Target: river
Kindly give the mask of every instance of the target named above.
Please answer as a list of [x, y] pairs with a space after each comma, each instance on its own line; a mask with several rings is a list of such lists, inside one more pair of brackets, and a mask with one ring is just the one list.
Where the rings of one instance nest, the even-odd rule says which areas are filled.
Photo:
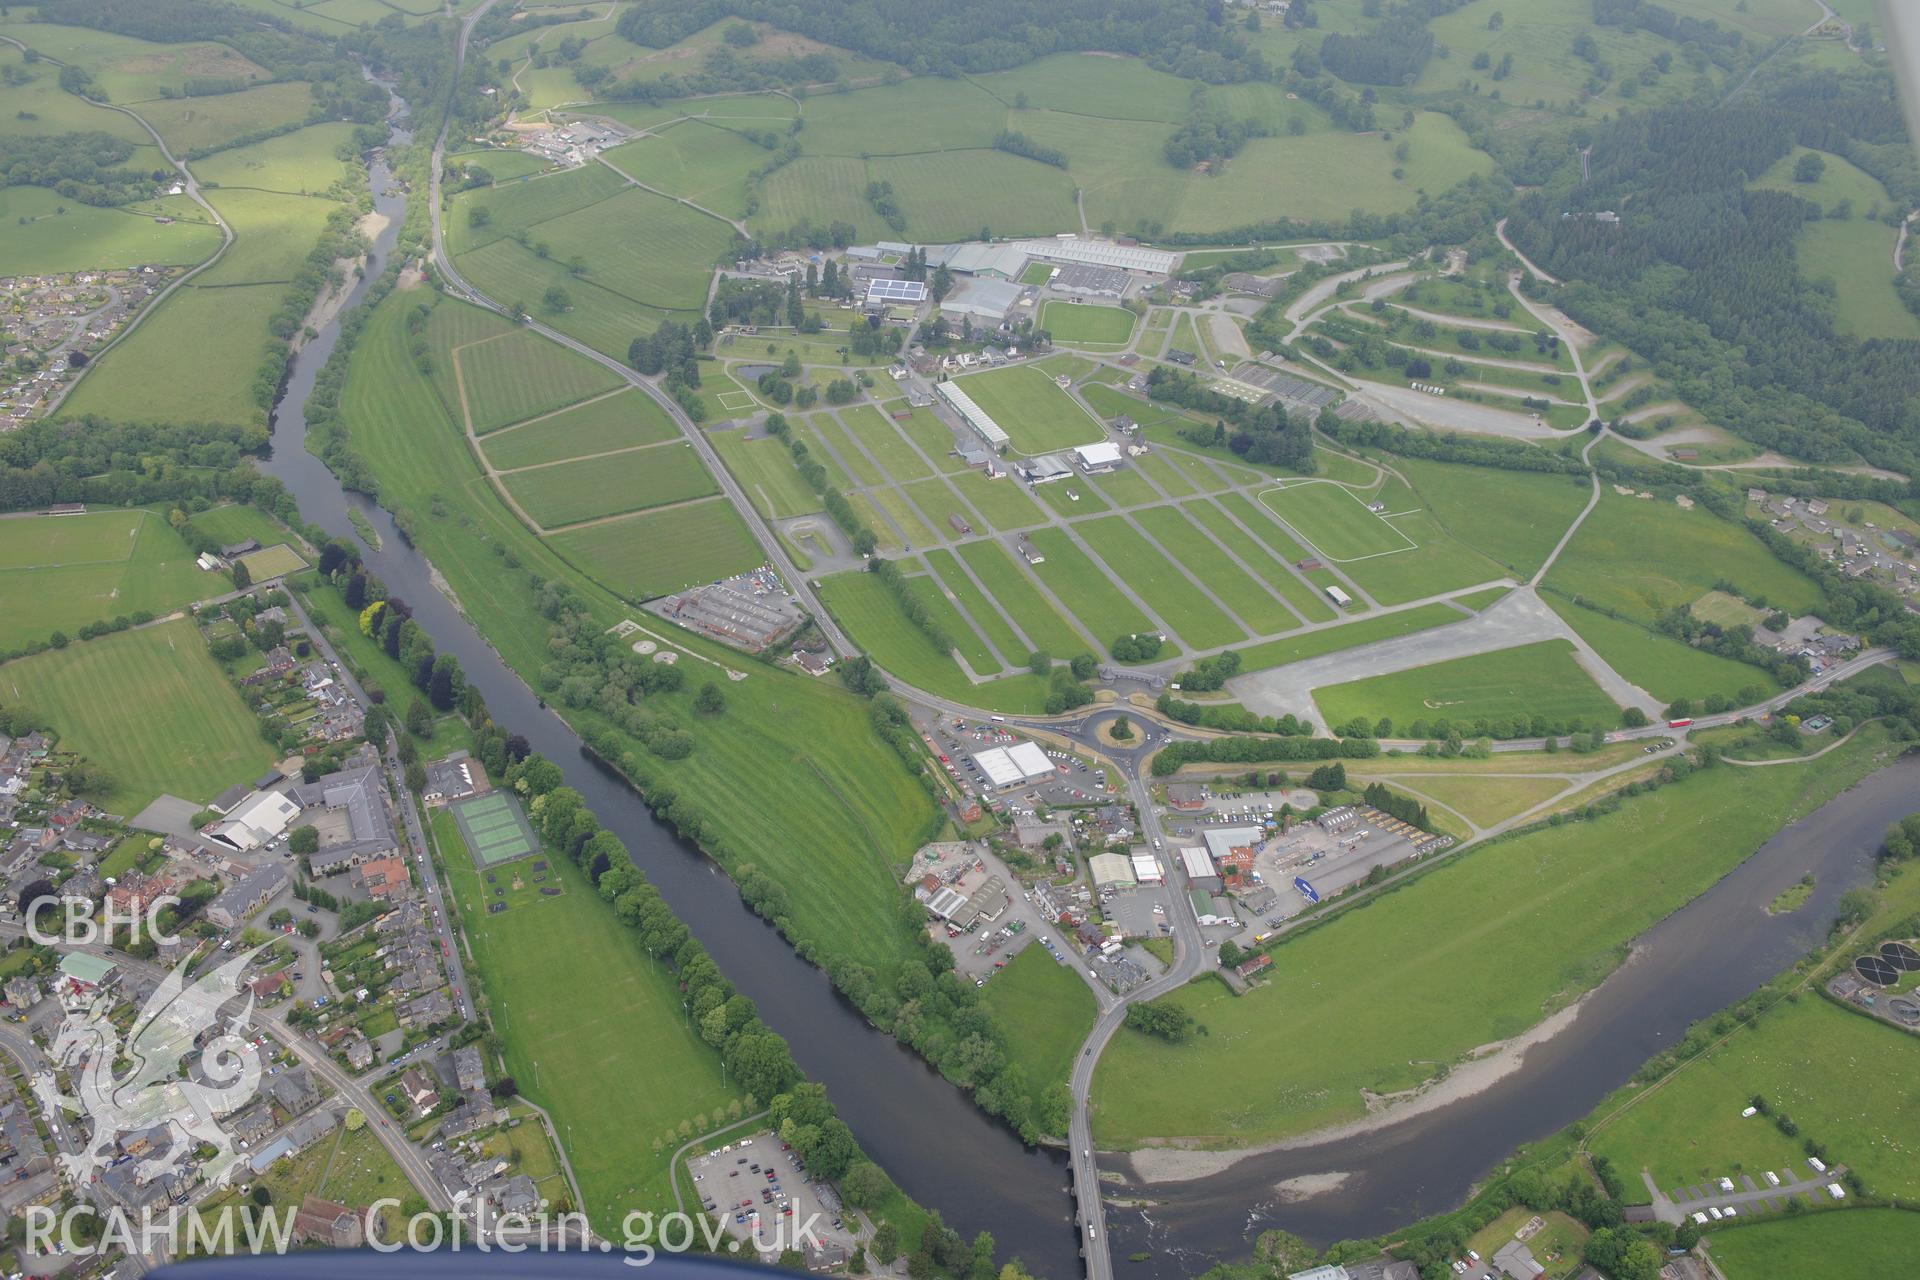
[[[1259, 1231], [1279, 1226], [1320, 1242], [1379, 1234], [1462, 1202], [1472, 1183], [1515, 1149], [1580, 1117], [1698, 1019], [1740, 998], [1821, 940], [1842, 892], [1870, 880], [1872, 852], [1887, 824], [1910, 811], [1920, 788], [1920, 759], [1910, 758], [1875, 775], [1774, 839], [1699, 899], [1642, 936], [1634, 960], [1606, 979], [1563, 1033], [1528, 1053], [1519, 1070], [1459, 1104], [1342, 1143], [1256, 1155], [1210, 1178], [1138, 1189], [1155, 1207], [1108, 1213], [1114, 1252], [1150, 1251], [1153, 1280], [1195, 1274], [1216, 1258], [1244, 1258]], [[431, 568], [378, 506], [346, 491], [305, 447], [304, 405], [339, 336], [338, 316], [296, 353], [272, 423], [272, 451], [260, 468], [285, 483], [307, 521], [359, 545], [348, 512], [358, 510], [380, 534], [382, 549], [363, 548], [367, 565], [409, 603], [440, 651], [454, 654], [496, 718], [557, 764], [603, 824], [618, 834], [669, 904], [773, 1029], [786, 1037], [801, 1068], [827, 1090], [866, 1152], [908, 1193], [966, 1235], [990, 1230], [1002, 1256], [1018, 1255], [1039, 1275], [1062, 1280], [1081, 1274], [1064, 1161], [1057, 1153], [1030, 1151], [916, 1056], [873, 1028], [766, 924], [744, 907], [732, 886], [703, 855], [658, 822], [631, 789], [582, 755], [578, 738], [503, 662], [434, 584]], [[378, 156], [369, 168], [376, 209], [388, 219], [340, 316], [355, 308], [388, 264], [406, 208]], [[1280, 1181], [1328, 1171], [1349, 1175], [1337, 1192], [1282, 1205], [1274, 1187]], [[1809, 869], [1818, 876], [1811, 902], [1790, 916], [1768, 917], [1764, 905]]]
[[[874, 1028], [770, 927], [743, 905], [733, 885], [698, 851], [656, 820], [633, 790], [581, 754], [579, 738], [504, 663], [434, 584], [430, 564], [407, 543], [387, 513], [363, 497], [346, 492], [322, 462], [305, 449], [304, 405], [339, 336], [338, 320], [356, 307], [386, 267], [405, 214], [405, 197], [392, 189], [392, 174], [378, 156], [369, 168], [376, 209], [388, 219], [374, 243], [362, 278], [334, 319], [296, 353], [272, 422], [271, 453], [259, 469], [285, 483], [306, 520], [362, 548], [368, 567], [405, 600], [440, 652], [454, 654], [497, 722], [526, 737], [534, 749], [554, 761], [604, 826], [618, 834], [649, 878], [738, 989], [753, 999], [767, 1024], [787, 1039], [797, 1062], [810, 1078], [823, 1084], [864, 1150], [916, 1201], [939, 1209], [946, 1222], [968, 1236], [990, 1230], [1001, 1258], [1017, 1254], [1038, 1274], [1061, 1280], [1081, 1274], [1064, 1161], [1057, 1153], [1030, 1150], [917, 1056]], [[349, 520], [348, 511], [358, 510], [380, 535], [381, 550], [365, 548]]]
[[[1436, 1111], [1346, 1141], [1254, 1155], [1211, 1177], [1128, 1190], [1158, 1202], [1149, 1210], [1108, 1210], [1115, 1251], [1152, 1250], [1155, 1279], [1198, 1274], [1216, 1251], [1225, 1258], [1241, 1257], [1261, 1230], [1283, 1228], [1317, 1243], [1375, 1236], [1461, 1204], [1473, 1184], [1517, 1148], [1578, 1120], [1649, 1058], [1677, 1044], [1690, 1024], [1738, 1001], [1826, 939], [1844, 892], [1872, 882], [1874, 854], [1887, 827], [1913, 810], [1920, 792], [1920, 755], [1908, 755], [1784, 829], [1714, 887], [1637, 938], [1632, 957], [1598, 986], [1561, 1033], [1528, 1051], [1517, 1069], [1482, 1092]], [[1291, 1178], [1346, 1173], [1337, 1190], [1286, 1203], [1275, 1188]], [[1771, 917], [1766, 905], [1810, 871], [1817, 881], [1808, 903], [1792, 913]], [[1620, 1171], [1636, 1187], [1637, 1171]]]

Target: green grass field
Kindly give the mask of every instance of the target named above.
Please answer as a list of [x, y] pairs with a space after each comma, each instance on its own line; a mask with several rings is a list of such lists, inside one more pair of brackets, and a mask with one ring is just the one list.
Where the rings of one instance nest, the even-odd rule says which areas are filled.
[[[285, 193], [326, 190], [349, 173], [337, 150], [353, 134], [351, 124], [325, 124], [224, 151], [194, 165], [203, 183], [220, 183], [205, 194], [233, 228], [235, 241], [213, 266], [157, 306], [79, 382], [63, 407], [76, 414], [95, 414], [121, 421], [170, 420], [261, 424], [266, 416], [251, 387], [272, 339], [267, 326], [286, 296], [288, 283], [304, 262], [339, 202], [322, 196]], [[196, 351], [193, 379], [177, 377], [179, 351]]]
[[[870, 181], [891, 182], [910, 236], [941, 242], [977, 238], [983, 226], [998, 236], [1029, 234], [1044, 235], [1078, 226], [1072, 176], [1058, 168], [996, 150], [983, 149], [873, 158], [866, 163]], [[872, 128], [872, 120], [863, 124], [862, 135]]]
[[139, 113], [151, 123], [177, 155], [227, 146], [239, 138], [270, 128], [306, 121], [314, 105], [311, 85], [298, 80], [263, 84], [233, 93], [159, 100], [141, 104]]
[[1609, 617], [1548, 592], [1541, 597], [1619, 674], [1665, 703], [1684, 697], [1700, 699], [1718, 693], [1743, 705], [1753, 700], [1740, 695], [1757, 688], [1769, 694], [1779, 689], [1776, 681], [1762, 669], [1700, 650], [1628, 620]]
[[1327, 722], [1338, 725], [1356, 717], [1390, 719], [1402, 732], [1416, 721], [1450, 720], [1460, 725], [1483, 718], [1524, 720], [1543, 715], [1551, 723], [1611, 728], [1619, 721], [1619, 709], [1575, 660], [1571, 641], [1550, 640], [1317, 689], [1313, 697]]
[[606, 162], [650, 187], [678, 196], [730, 217], [744, 218], [749, 208], [749, 171], [768, 163], [768, 151], [738, 133], [716, 124], [692, 120], [618, 146], [605, 154]]
[[628, 390], [575, 405], [506, 430], [491, 432], [481, 445], [492, 466], [504, 470], [672, 440], [679, 435], [679, 428], [649, 396], [640, 391]]
[[0, 700], [29, 708], [56, 728], [64, 748], [76, 751], [110, 772], [116, 785], [100, 802], [110, 811], [130, 816], [162, 792], [203, 803], [234, 783], [254, 778], [274, 759], [251, 714], [206, 650], [206, 644], [191, 621], [181, 620], [74, 644], [0, 666]]
[[1416, 546], [1410, 550], [1351, 561], [1341, 566], [1354, 583], [1384, 606], [1405, 603], [1440, 592], [1455, 590], [1508, 577], [1506, 568], [1447, 535], [1429, 511], [1412, 510], [1386, 523]]
[[1366, 501], [1341, 485], [1315, 482], [1268, 490], [1258, 495], [1258, 500], [1315, 548], [1322, 558], [1343, 563], [1371, 556], [1388, 555], [1413, 549], [1415, 543], [1378, 515], [1368, 510]]
[[1068, 658], [1078, 653], [1098, 650], [1099, 642], [1089, 643], [1040, 591], [1015, 558], [996, 542], [981, 541], [963, 544], [957, 552], [997, 601], [1037, 646], [1058, 658]]
[[[1201, 525], [1251, 567], [1268, 587], [1280, 596], [1303, 620], [1316, 622], [1330, 620], [1334, 615], [1331, 605], [1323, 595], [1294, 575], [1287, 564], [1278, 558], [1267, 545], [1249, 536], [1221, 507], [1209, 502], [1194, 502], [1183, 506], [1184, 514]], [[1250, 507], [1242, 520], [1253, 516]]]
[[515, 328], [452, 350], [452, 357], [465, 408], [475, 433], [482, 433], [607, 392], [621, 385], [618, 375], [527, 330]]
[[163, 90], [180, 90], [188, 80], [198, 78], [247, 81], [269, 79], [269, 73], [230, 47], [208, 41], [159, 44], [103, 30], [46, 23], [29, 23], [18, 15], [5, 25], [6, 32], [56, 62], [77, 64], [90, 72], [112, 102], [133, 103], [161, 97]]
[[1865, 339], [1879, 338], [1905, 340], [1920, 338], [1920, 319], [1907, 310], [1895, 289], [1890, 260], [1897, 233], [1894, 229], [1857, 215], [1847, 220], [1823, 220], [1805, 225], [1796, 239], [1795, 256], [1807, 278], [1831, 284], [1835, 294], [1833, 311], [1837, 330]]
[[1024, 639], [995, 607], [993, 601], [968, 577], [951, 549], [929, 550], [923, 558], [943, 589], [959, 602], [982, 637], [1002, 656], [1009, 667], [1019, 667], [1040, 646], [1028, 639]]
[[1419, 793], [1483, 826], [1488, 826], [1541, 804], [1568, 788], [1569, 784], [1561, 778], [1424, 774], [1396, 777], [1390, 771], [1401, 763], [1387, 760], [1385, 776], [1401, 788]]
[[937, 649], [925, 634], [907, 618], [885, 586], [869, 574], [857, 571], [833, 575], [819, 581], [820, 599], [858, 645], [884, 667], [911, 684], [975, 706], [990, 705], [1004, 711], [1032, 714], [1043, 708], [1046, 690], [1044, 683], [1029, 673], [981, 686], [970, 684], [950, 655]]
[[1042, 521], [1043, 514], [1024, 490], [1007, 478], [990, 480], [978, 471], [966, 471], [952, 476], [953, 485], [975, 510], [985, 517], [990, 527], [1002, 532], [1034, 526]]
[[[1809, 765], [1705, 772], [1628, 802], [1613, 815], [1505, 839], [1486, 846], [1275, 947], [1275, 981], [1247, 997], [1235, 997], [1221, 984], [1194, 984], [1170, 996], [1210, 1030], [1181, 1046], [1125, 1031], [1112, 1043], [1096, 1074], [1094, 1122], [1097, 1140], [1118, 1148], [1175, 1137], [1211, 1146], [1240, 1146], [1294, 1136], [1367, 1114], [1363, 1090], [1383, 1093], [1411, 1088], [1480, 1045], [1517, 1035], [1598, 982], [1621, 961], [1623, 944], [1724, 875], [1785, 822], [1817, 806], [1871, 769], [1878, 745], [1862, 740]], [[1189, 1074], [1235, 1080], [1232, 1090], [1169, 1091], [1164, 1081]], [[1357, 964], [1354, 957], [1387, 955], [1393, 963]]]
[[183, 208], [173, 222], [162, 224], [146, 213], [74, 203], [47, 188], [27, 186], [0, 187], [0, 221], [11, 228], [0, 252], [0, 275], [38, 274], [153, 265], [193, 265], [205, 260], [220, 246], [219, 232], [195, 205], [191, 218]]
[[1179, 508], [1157, 507], [1138, 511], [1135, 516], [1141, 528], [1171, 554], [1180, 565], [1204, 583], [1257, 634], [1273, 634], [1293, 629], [1300, 620], [1253, 576], [1224, 556], [1218, 548]]
[[548, 530], [588, 520], [675, 503], [718, 493], [718, 485], [689, 445], [670, 442], [625, 452], [544, 465], [504, 474], [503, 483], [532, 519]]
[[839, 418], [842, 425], [880, 464], [895, 482], [905, 482], [923, 478], [932, 474], [930, 466], [913, 447], [895, 430], [893, 422], [871, 405], [857, 405], [840, 411]]
[[1049, 331], [1056, 345], [1080, 345], [1120, 346], [1127, 343], [1132, 333], [1135, 318], [1132, 312], [1120, 307], [1068, 302], [1053, 299], [1042, 307], [1041, 326]]
[[1554, 565], [1545, 584], [1586, 602], [1650, 624], [1665, 610], [1694, 601], [1724, 578], [1744, 593], [1796, 614], [1818, 611], [1824, 600], [1814, 581], [1774, 558], [1752, 534], [1699, 508], [1684, 511], [1672, 502], [1621, 497], [1608, 490]]
[[47, 640], [56, 629], [72, 634], [85, 624], [143, 611], [157, 614], [231, 589], [226, 575], [199, 570], [192, 551], [161, 515], [145, 510], [108, 510], [63, 517], [23, 516], [0, 520], [0, 598], [15, 606], [0, 610], [0, 650], [15, 649], [33, 639]]
[[769, 518], [785, 518], [822, 510], [822, 501], [800, 477], [787, 444], [773, 436], [752, 437], [743, 429], [712, 432], [709, 437], [724, 463], [751, 497], [757, 510]]
[[764, 556], [730, 505], [718, 499], [623, 517], [556, 534], [551, 541], [563, 555], [617, 594], [632, 600], [645, 599], [744, 572], [764, 562]]
[[1013, 450], [1026, 454], [1040, 454], [1098, 441], [1104, 436], [1101, 424], [1060, 389], [1048, 375], [1025, 365], [962, 377], [956, 383], [1009, 434]]
[[[1670, 1189], [1742, 1169], [1757, 1177], [1767, 1168], [1781, 1173], [1790, 1162], [1799, 1176], [1813, 1176], [1804, 1163], [1804, 1139], [1823, 1143], [1830, 1163], [1845, 1163], [1873, 1193], [1909, 1201], [1920, 1192], [1920, 1107], [1910, 1083], [1920, 1060], [1920, 1042], [1896, 1029], [1838, 1007], [1812, 992], [1779, 1007], [1647, 1093], [1592, 1134], [1591, 1149], [1612, 1160], [1642, 1201], [1638, 1170], [1650, 1168], [1659, 1187]], [[1802, 1136], [1790, 1139], [1766, 1118], [1740, 1116], [1756, 1093], [1794, 1121]], [[1848, 1082], [1843, 1090], [1827, 1087], [1838, 1079]]]
[[1803, 1280], [1877, 1280], [1902, 1273], [1920, 1253], [1920, 1215], [1910, 1210], [1878, 1208], [1814, 1214], [1796, 1219], [1752, 1222], [1733, 1229], [1716, 1229], [1709, 1243], [1710, 1256], [1728, 1280], [1764, 1280], [1783, 1275]]
[[[448, 874], [497, 1030], [506, 1040], [506, 1066], [528, 1098], [549, 1109], [580, 1183], [585, 1209], [597, 1229], [606, 1230], [631, 1208], [672, 1206], [667, 1159], [679, 1140], [654, 1155], [652, 1145], [684, 1121], [712, 1114], [739, 1094], [723, 1082], [718, 1055], [686, 1027], [673, 977], [616, 918], [579, 871], [564, 856], [547, 855], [552, 875], [566, 891], [492, 915], [485, 910], [485, 888], [450, 816], [443, 810], [433, 814], [433, 834]], [[604, 1081], [642, 1061], [650, 1069], [610, 1095]]]
[[1586, 504], [1591, 488], [1586, 476], [1575, 478], [1482, 468], [1395, 457], [1392, 465], [1409, 479], [1415, 493], [1447, 535], [1525, 578], [1537, 570]]
[[[1841, 201], [1850, 202], [1856, 215], [1865, 215], [1876, 208], [1883, 212], [1892, 203], [1888, 193], [1879, 181], [1836, 153], [1819, 151], [1803, 146], [1795, 146], [1762, 175], [1749, 184], [1751, 189], [1783, 192], [1818, 205], [1825, 212], [1831, 212]], [[1795, 168], [1801, 159], [1809, 154], [1818, 155], [1824, 166], [1820, 179], [1812, 184], [1795, 181]]]
[[1032, 942], [987, 982], [982, 1002], [1004, 1031], [1015, 1064], [1023, 1070], [1035, 1099], [1054, 1086], [1066, 1086], [1075, 1055], [1094, 1022], [1096, 1009], [1092, 993], [1074, 967], [1059, 963], [1042, 947]]
[[1104, 647], [1120, 636], [1152, 630], [1151, 621], [1111, 584], [1099, 567], [1060, 528], [1034, 530], [1029, 540], [1045, 556], [1042, 563], [1031, 567], [1031, 571]]
[[1074, 530], [1097, 556], [1192, 648], [1209, 648], [1246, 639], [1246, 633], [1196, 586], [1191, 572], [1168, 560], [1120, 517], [1108, 516], [1078, 523]]

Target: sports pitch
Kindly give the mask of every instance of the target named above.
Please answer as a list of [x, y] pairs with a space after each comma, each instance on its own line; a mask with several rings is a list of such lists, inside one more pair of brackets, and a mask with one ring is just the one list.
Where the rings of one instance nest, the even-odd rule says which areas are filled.
[[1313, 546], [1326, 559], [1345, 562], [1414, 549], [1417, 544], [1381, 516], [1371, 511], [1363, 500], [1343, 486], [1329, 482], [1311, 482], [1263, 491], [1258, 500]]
[[307, 562], [287, 544], [279, 543], [245, 555], [241, 559], [252, 582], [261, 582], [299, 572], [307, 568]]
[[530, 854], [538, 848], [537, 840], [521, 809], [512, 797], [496, 792], [454, 803], [450, 808], [479, 868], [484, 870]]

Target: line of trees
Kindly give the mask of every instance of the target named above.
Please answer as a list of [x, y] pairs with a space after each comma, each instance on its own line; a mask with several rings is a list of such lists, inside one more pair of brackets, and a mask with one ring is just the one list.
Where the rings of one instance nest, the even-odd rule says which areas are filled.
[[871, 557], [877, 546], [877, 537], [830, 479], [823, 465], [813, 458], [806, 444], [793, 435], [790, 425], [781, 413], [769, 413], [765, 426], [768, 432], [786, 443], [799, 474], [822, 499], [826, 510], [847, 536], [857, 554]]
[[886, 588], [903, 614], [943, 654], [953, 649], [952, 641], [932, 611], [912, 589], [894, 561], [877, 556], [869, 560], [867, 568]]
[[1058, 168], [1065, 169], [1069, 167], [1069, 161], [1065, 153], [1056, 148], [1045, 146], [1016, 131], [1004, 131], [995, 137], [993, 144], [995, 149], [1034, 160]]
[[1314, 727], [1290, 714], [1279, 717], [1261, 716], [1238, 704], [1204, 704], [1181, 700], [1164, 693], [1156, 700], [1156, 708], [1165, 716], [1184, 724], [1237, 733], [1256, 733], [1292, 737], [1311, 735]]
[[1156, 776], [1168, 776], [1189, 763], [1262, 763], [1292, 761], [1378, 758], [1380, 751], [1377, 740], [1368, 738], [1264, 737], [1234, 736], [1198, 742], [1174, 742], [1153, 756], [1152, 773]]

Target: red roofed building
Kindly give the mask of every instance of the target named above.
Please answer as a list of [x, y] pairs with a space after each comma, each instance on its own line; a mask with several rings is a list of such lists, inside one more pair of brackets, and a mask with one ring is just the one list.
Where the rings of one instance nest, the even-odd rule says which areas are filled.
[[1235, 846], [1214, 859], [1219, 874], [1228, 882], [1245, 882], [1250, 881], [1254, 863], [1255, 853], [1251, 847], [1243, 846]]
[[353, 869], [353, 878], [356, 885], [367, 892], [370, 898], [381, 900], [405, 896], [411, 891], [411, 881], [404, 858], [388, 857], [363, 863]]

